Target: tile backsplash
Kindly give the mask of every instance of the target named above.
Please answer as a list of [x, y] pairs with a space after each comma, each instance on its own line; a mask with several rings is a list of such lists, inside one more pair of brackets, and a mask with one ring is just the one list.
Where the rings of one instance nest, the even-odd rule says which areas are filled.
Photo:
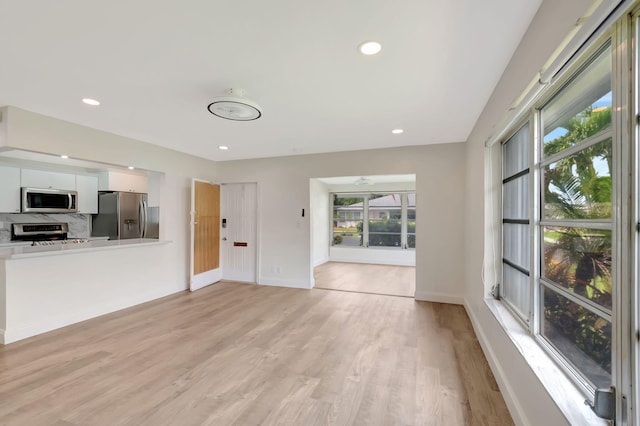
[[90, 237], [91, 229], [91, 222], [92, 216], [89, 214], [68, 214], [64, 213], [58, 214], [28, 213], [12, 214], [10, 213], [6, 214], [0, 213], [0, 221], [3, 225], [0, 229], [0, 243], [6, 243], [11, 241], [11, 223], [33, 223], [56, 222], [67, 222], [69, 227], [68, 238], [86, 238]]

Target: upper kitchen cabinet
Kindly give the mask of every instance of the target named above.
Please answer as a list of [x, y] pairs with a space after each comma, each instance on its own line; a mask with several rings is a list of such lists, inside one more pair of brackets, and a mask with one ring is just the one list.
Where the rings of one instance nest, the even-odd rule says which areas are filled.
[[99, 185], [99, 189], [103, 191], [120, 191], [125, 192], [148, 193], [148, 187], [147, 176], [142, 174], [122, 172], [120, 171], [109, 171], [100, 173]]
[[94, 175], [76, 175], [76, 190], [78, 194], [78, 213], [89, 214], [98, 214], [98, 177]]
[[17, 187], [45, 188], [67, 190], [76, 190], [76, 175], [68, 173], [48, 171], [27, 169], [21, 169], [21, 184]]
[[0, 212], [5, 213], [11, 213], [20, 212], [20, 168], [8, 166], [0, 166]]

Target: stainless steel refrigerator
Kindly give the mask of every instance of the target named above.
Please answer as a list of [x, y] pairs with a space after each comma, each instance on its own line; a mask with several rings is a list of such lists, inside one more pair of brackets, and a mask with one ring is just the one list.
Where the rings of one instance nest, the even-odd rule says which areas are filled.
[[92, 225], [92, 236], [108, 236], [111, 240], [120, 239], [145, 238], [158, 238], [158, 235], [149, 235], [149, 229], [157, 229], [157, 226], [149, 223], [149, 213], [147, 205], [147, 194], [127, 192], [100, 191], [98, 195], [98, 214], [93, 216]]

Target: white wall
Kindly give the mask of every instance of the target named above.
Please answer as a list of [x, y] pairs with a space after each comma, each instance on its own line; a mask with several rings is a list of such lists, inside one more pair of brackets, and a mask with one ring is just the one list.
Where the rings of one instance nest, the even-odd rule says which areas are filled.
[[487, 287], [482, 282], [483, 258], [488, 272], [492, 267], [490, 240], [484, 237], [491, 233], [488, 214], [491, 208], [488, 202], [489, 198], [484, 185], [485, 176], [484, 172], [485, 158], [484, 143], [496, 125], [507, 111], [510, 105], [514, 101], [592, 2], [585, 0], [569, 0], [565, 1], [545, 0], [542, 4], [468, 139], [466, 157], [466, 207], [464, 256], [465, 280], [465, 303], [475, 328], [511, 411], [517, 423], [536, 425], [540, 424], [553, 425], [568, 424], [566, 419], [500, 326], [483, 301], [492, 280], [487, 280]]
[[[214, 162], [125, 137], [82, 126], [12, 107], [2, 107], [0, 111], [2, 118], [0, 125], [0, 149], [21, 149], [58, 155], [65, 154], [75, 158], [123, 166], [134, 165], [139, 169], [164, 173], [164, 179], [161, 183], [160, 193], [154, 195], [154, 199], [160, 203], [160, 239], [173, 241], [171, 258], [172, 262], [159, 262], [156, 268], [163, 268], [165, 280], [157, 286], [164, 286], [159, 294], [168, 294], [188, 288], [189, 276], [190, 189], [191, 179], [195, 177], [210, 180], [215, 177], [216, 166]], [[3, 132], [3, 126], [7, 126], [7, 131]]]
[[312, 253], [312, 261], [314, 266], [317, 266], [328, 261], [329, 257], [330, 233], [329, 191], [327, 185], [317, 179], [310, 179], [310, 210]]
[[[430, 207], [425, 209], [417, 208], [416, 275], [416, 297], [420, 299], [458, 303], [463, 302], [463, 269], [460, 265], [463, 259], [465, 237], [463, 232], [465, 168], [463, 162], [465, 147], [463, 143], [424, 146], [273, 158], [217, 163], [217, 180], [223, 182], [257, 182], [260, 189], [259, 202], [262, 213], [260, 227], [261, 258], [258, 282], [305, 289], [312, 286], [311, 226], [309, 218], [300, 218], [301, 208], [309, 209], [311, 200], [309, 179], [322, 177], [361, 176], [388, 174], [416, 174], [417, 205]], [[272, 272], [275, 265], [282, 267], [280, 275]]]

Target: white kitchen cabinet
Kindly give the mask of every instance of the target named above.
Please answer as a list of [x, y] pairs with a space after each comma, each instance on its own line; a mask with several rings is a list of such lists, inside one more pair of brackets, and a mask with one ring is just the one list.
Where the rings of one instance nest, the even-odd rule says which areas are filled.
[[99, 189], [109, 191], [117, 191], [143, 193], [148, 193], [148, 187], [147, 176], [142, 174], [117, 171], [109, 171], [101, 173], [99, 181]]
[[39, 170], [25, 169], [21, 169], [21, 187], [42, 188], [47, 188], [65, 190], [76, 190], [76, 174]]
[[78, 194], [78, 213], [89, 214], [98, 214], [98, 177], [90, 175], [76, 175], [76, 190]]
[[20, 168], [8, 166], [0, 166], [0, 212], [5, 213], [11, 213], [20, 212]]

